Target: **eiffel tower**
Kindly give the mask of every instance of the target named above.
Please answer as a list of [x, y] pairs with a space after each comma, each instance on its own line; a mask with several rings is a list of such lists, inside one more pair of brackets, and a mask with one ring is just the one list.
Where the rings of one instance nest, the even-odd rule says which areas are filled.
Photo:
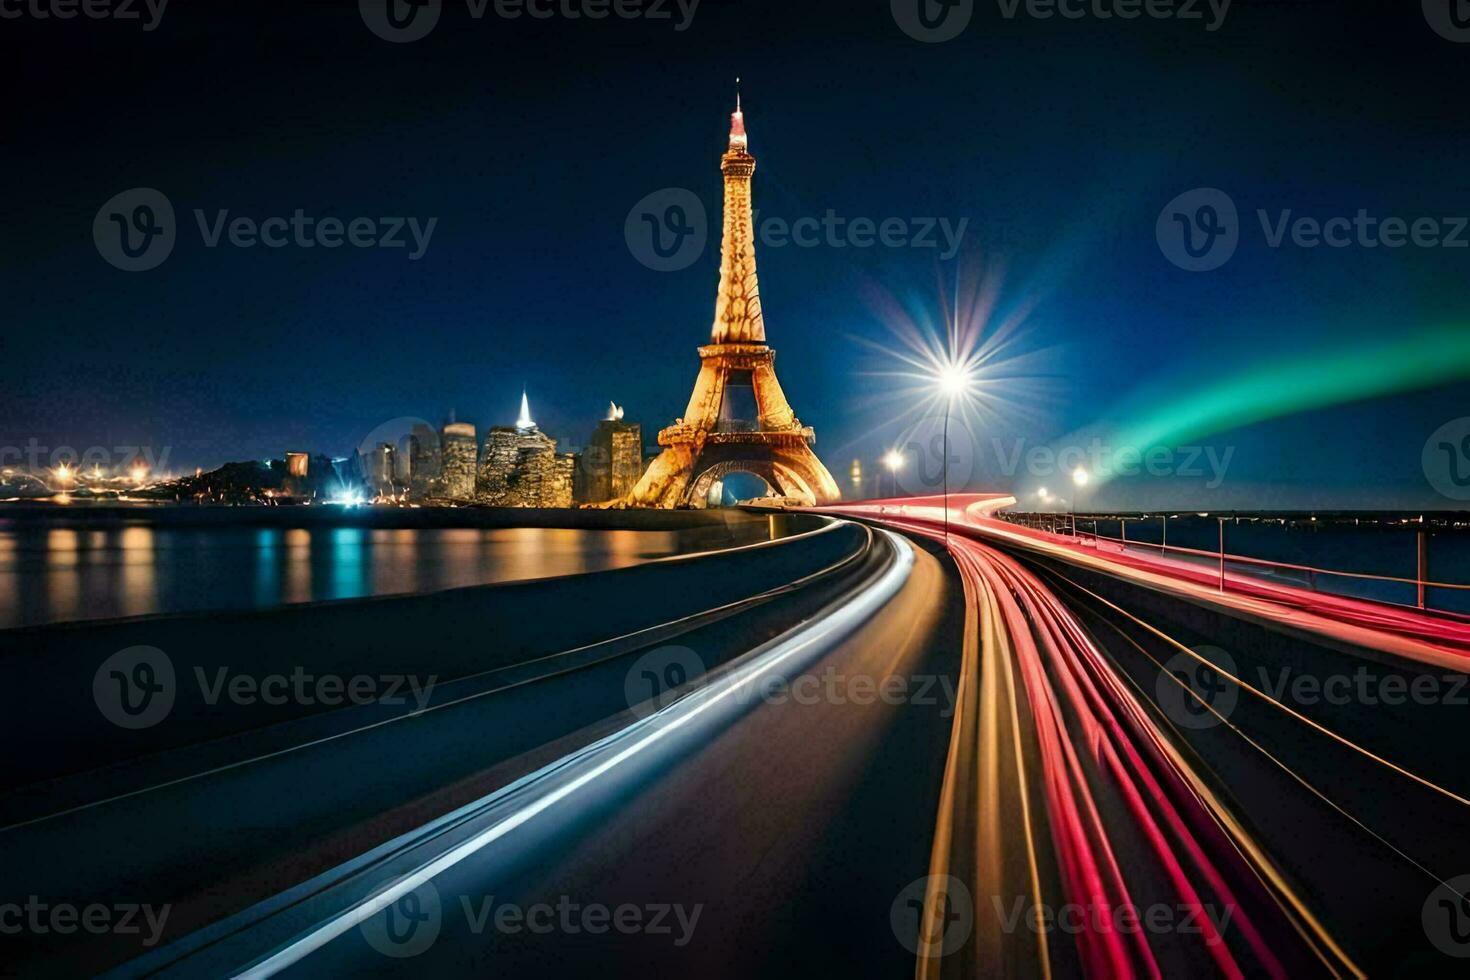
[[815, 441], [814, 429], [802, 425], [788, 402], [774, 371], [775, 351], [767, 345], [756, 271], [751, 189], [755, 160], [749, 151], [739, 94], [727, 150], [722, 159], [725, 196], [721, 272], [710, 345], [698, 348], [702, 366], [684, 416], [657, 435], [662, 450], [627, 497], [633, 507], [703, 507], [715, 482], [732, 473], [745, 471], [761, 478], [776, 492], [808, 506], [839, 501], [839, 487], [811, 448]]

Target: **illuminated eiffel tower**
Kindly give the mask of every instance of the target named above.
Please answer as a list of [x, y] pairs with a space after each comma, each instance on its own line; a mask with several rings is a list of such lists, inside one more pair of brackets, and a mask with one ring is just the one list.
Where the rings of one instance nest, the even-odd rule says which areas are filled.
[[628, 504], [645, 507], [703, 506], [716, 482], [731, 473], [744, 472], [761, 477], [775, 492], [808, 505], [832, 503], [840, 499], [838, 486], [812, 449], [816, 433], [797, 419], [773, 371], [775, 351], [767, 345], [755, 261], [751, 185], [756, 160], [750, 153], [738, 94], [727, 150], [722, 159], [725, 198], [720, 282], [710, 345], [698, 348], [702, 366], [684, 416], [657, 435], [663, 449], [628, 496]]

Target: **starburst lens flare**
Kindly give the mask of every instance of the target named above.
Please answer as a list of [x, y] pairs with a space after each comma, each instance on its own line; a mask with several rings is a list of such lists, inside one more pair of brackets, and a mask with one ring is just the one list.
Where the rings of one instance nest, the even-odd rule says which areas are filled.
[[968, 392], [973, 380], [960, 365], [951, 364], [943, 367], [937, 378], [942, 392], [949, 398], [956, 398]]
[[1027, 348], [1033, 341], [1023, 328], [1035, 302], [1025, 295], [1001, 308], [1001, 272], [991, 265], [975, 274], [958, 271], [952, 284], [939, 281], [937, 290], [910, 290], [898, 295], [874, 284], [868, 289], [870, 306], [896, 343], [886, 345], [857, 334], [852, 339], [882, 355], [883, 362], [863, 374], [879, 381], [866, 390], [864, 408], [872, 411], [866, 436], [880, 435], [913, 462], [915, 452], [931, 456], [944, 419], [951, 419], [951, 438], [961, 446], [972, 445], [977, 431], [997, 423], [1015, 424], [1040, 417], [1047, 402], [1046, 351]]

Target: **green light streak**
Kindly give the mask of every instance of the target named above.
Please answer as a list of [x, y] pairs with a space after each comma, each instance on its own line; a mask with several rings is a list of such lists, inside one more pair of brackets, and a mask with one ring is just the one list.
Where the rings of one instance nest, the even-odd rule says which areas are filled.
[[1327, 353], [1300, 354], [1251, 367], [1221, 381], [1206, 384], [1181, 399], [1158, 406], [1118, 434], [1117, 445], [1136, 447], [1175, 447], [1233, 429], [1297, 413], [1439, 385], [1470, 376], [1470, 326], [1455, 326], [1413, 333]]

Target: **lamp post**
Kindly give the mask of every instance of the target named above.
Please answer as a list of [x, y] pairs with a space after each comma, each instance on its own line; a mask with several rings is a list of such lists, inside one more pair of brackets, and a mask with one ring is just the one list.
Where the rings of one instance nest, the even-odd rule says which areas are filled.
[[904, 456], [896, 449], [891, 449], [883, 456], [883, 462], [890, 473], [890, 483], [892, 495], [897, 496], [897, 474], [904, 464]]
[[950, 455], [949, 438], [948, 434], [951, 408], [954, 400], [967, 391], [971, 378], [961, 365], [951, 363], [944, 366], [938, 374], [937, 380], [944, 398], [943, 434], [942, 438], [943, 456], [942, 466], [943, 482], [943, 521], [944, 537], [947, 545], [949, 539], [948, 466]]
[[1072, 503], [1072, 525], [1074, 536], [1078, 535], [1076, 519], [1077, 512], [1080, 508], [1080, 494], [1089, 482], [1089, 474], [1085, 468], [1078, 466], [1072, 473], [1072, 479], [1075, 486]]

